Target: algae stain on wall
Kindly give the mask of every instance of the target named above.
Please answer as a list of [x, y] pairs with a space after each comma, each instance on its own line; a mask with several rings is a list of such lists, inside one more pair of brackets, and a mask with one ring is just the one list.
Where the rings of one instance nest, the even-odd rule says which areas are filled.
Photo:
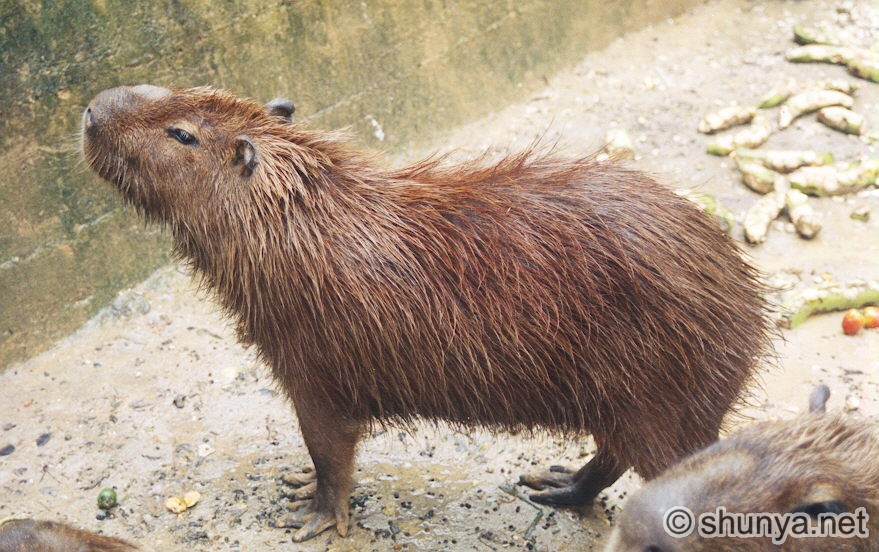
[[145, 82], [178, 86], [215, 85], [264, 101], [281, 95], [293, 100], [302, 124], [324, 128], [350, 126], [363, 142], [396, 151], [429, 140], [432, 134], [500, 107], [541, 83], [539, 77], [573, 63], [588, 49], [600, 46], [624, 31], [678, 13], [696, 0], [625, 0], [620, 2], [523, 0], [361, 1], [259, 1], [254, 0], [133, 2], [0, 0], [0, 177], [0, 235], [0, 367], [39, 352], [55, 339], [72, 331], [123, 288], [132, 284], [169, 259], [170, 246], [158, 229], [147, 227], [81, 164], [76, 137], [83, 108], [94, 94], [110, 86]]

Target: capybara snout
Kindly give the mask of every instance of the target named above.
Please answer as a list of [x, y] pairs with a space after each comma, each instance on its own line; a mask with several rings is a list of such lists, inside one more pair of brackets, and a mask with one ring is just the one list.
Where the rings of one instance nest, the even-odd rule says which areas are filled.
[[115, 87], [101, 92], [93, 98], [85, 110], [83, 120], [84, 128], [87, 130], [106, 121], [110, 117], [122, 110], [131, 109], [144, 102], [160, 98], [171, 94], [171, 89], [145, 84], [143, 85]]

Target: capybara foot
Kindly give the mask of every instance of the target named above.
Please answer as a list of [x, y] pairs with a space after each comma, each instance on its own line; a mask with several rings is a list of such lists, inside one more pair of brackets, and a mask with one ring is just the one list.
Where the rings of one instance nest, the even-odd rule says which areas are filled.
[[290, 508], [295, 508], [294, 512], [281, 516], [275, 523], [276, 527], [282, 528], [286, 527], [299, 528], [293, 537], [294, 542], [301, 542], [309, 539], [321, 533], [327, 529], [335, 526], [339, 535], [343, 537], [347, 536], [349, 516], [347, 504], [341, 504], [334, 506], [318, 506], [318, 500], [304, 500], [292, 503]]
[[543, 504], [561, 506], [582, 506], [589, 505], [603, 489], [611, 485], [622, 475], [626, 468], [619, 463], [610, 453], [600, 448], [594, 457], [576, 472], [560, 466], [552, 466], [549, 471], [537, 476], [526, 476], [520, 477], [520, 483], [541, 491], [530, 495], [531, 500]]
[[315, 482], [316, 480], [316, 474], [313, 469], [309, 469], [301, 473], [289, 473], [282, 476], [282, 481], [286, 484], [295, 487], [302, 487]]
[[282, 481], [296, 490], [284, 493], [286, 496], [291, 497], [298, 501], [300, 500], [313, 498], [317, 489], [317, 482], [316, 473], [312, 470], [301, 473], [286, 474], [282, 477]]
[[317, 481], [313, 481], [301, 487], [296, 490], [296, 498], [300, 500], [305, 499], [309, 499], [314, 497], [317, 487]]
[[530, 500], [537, 503], [555, 506], [585, 506], [591, 504], [599, 492], [585, 489], [576, 482], [569, 485], [546, 489], [529, 495]]
[[524, 475], [520, 476], [519, 484], [527, 486], [540, 492], [529, 494], [530, 500], [543, 504], [561, 506], [581, 506], [591, 503], [597, 494], [590, 494], [579, 481], [578, 477], [580, 473], [561, 466], [553, 466], [547, 471], [534, 475]]
[[575, 472], [563, 466], [551, 466], [549, 470], [538, 474], [528, 475], [521, 475], [518, 483], [536, 490], [541, 490], [565, 487], [572, 485], [575, 481]]

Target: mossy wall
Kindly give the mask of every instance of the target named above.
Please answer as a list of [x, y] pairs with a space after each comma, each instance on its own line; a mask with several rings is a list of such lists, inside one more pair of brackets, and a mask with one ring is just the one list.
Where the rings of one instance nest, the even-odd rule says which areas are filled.
[[80, 161], [77, 138], [82, 109], [94, 94], [112, 85], [146, 83], [181, 86], [214, 85], [262, 100], [285, 95], [297, 104], [296, 118], [317, 127], [351, 126], [365, 144], [397, 152], [438, 132], [496, 109], [541, 85], [541, 77], [577, 61], [589, 49], [599, 47], [623, 32], [681, 12], [696, 0], [545, 1], [537, 0], [307, 1], [269, 0], [119, 2], [107, 0], [38, 2], [30, 0], [0, 0], [0, 241], [0, 367], [36, 353], [80, 325], [124, 287], [134, 284], [170, 258], [167, 240], [155, 229], [145, 227]]

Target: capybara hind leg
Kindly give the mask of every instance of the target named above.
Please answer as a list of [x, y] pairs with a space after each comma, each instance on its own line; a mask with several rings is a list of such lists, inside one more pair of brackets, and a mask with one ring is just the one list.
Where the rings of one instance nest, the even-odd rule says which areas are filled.
[[[713, 420], [702, 414], [697, 413], [689, 416], [682, 420], [677, 424], [671, 424], [677, 428], [676, 435], [672, 435], [664, 447], [656, 447], [651, 455], [645, 455], [634, 460], [634, 470], [645, 480], [651, 480], [682, 458], [717, 441], [721, 424], [720, 416]], [[693, 421], [702, 420], [699, 424]]]
[[349, 499], [353, 484], [351, 476], [356, 445], [362, 432], [362, 424], [345, 419], [321, 408], [312, 402], [308, 404], [297, 404], [301, 431], [315, 468], [316, 484], [313, 491], [313, 498], [303, 501], [295, 512], [283, 519], [285, 526], [301, 527], [294, 535], [293, 540], [299, 542], [312, 538], [327, 529], [335, 526], [340, 536], [347, 536], [349, 517]]
[[627, 467], [623, 465], [611, 454], [600, 446], [595, 456], [574, 474], [566, 474], [571, 481], [567, 485], [559, 486], [547, 485], [541, 491], [530, 495], [532, 501], [544, 504], [562, 506], [582, 506], [590, 504], [602, 490], [611, 485], [624, 473]]

